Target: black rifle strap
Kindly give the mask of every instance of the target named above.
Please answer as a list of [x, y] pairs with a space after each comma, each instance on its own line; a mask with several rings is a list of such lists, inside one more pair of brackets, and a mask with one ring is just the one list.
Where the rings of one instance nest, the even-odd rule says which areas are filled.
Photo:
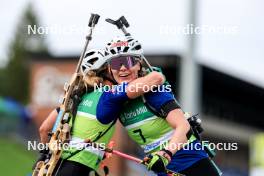
[[71, 132], [70, 130], [71, 134], [72, 133], [74, 126], [74, 124], [77, 112], [78, 106], [82, 99], [81, 97], [86, 93], [88, 93], [92, 91], [93, 90], [88, 90], [84, 89], [80, 91], [77, 91], [73, 92], [72, 97], [73, 103], [72, 118], [71, 116], [72, 122]]
[[93, 142], [96, 142], [97, 141], [103, 136], [113, 127], [117, 120], [117, 118], [116, 118], [105, 131], [99, 134]]

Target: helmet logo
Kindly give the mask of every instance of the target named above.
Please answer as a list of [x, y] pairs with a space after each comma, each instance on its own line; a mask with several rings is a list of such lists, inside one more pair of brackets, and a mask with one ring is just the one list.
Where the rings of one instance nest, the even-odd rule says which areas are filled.
[[115, 47], [128, 46], [128, 42], [126, 41], [120, 41], [122, 42], [117, 42], [112, 44], [111, 47], [111, 48]]

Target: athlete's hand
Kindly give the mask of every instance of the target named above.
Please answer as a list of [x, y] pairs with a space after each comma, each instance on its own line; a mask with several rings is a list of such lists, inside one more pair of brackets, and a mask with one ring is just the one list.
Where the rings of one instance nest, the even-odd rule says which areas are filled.
[[145, 157], [143, 161], [144, 161], [145, 165], [146, 165], [148, 170], [151, 170], [157, 173], [160, 173], [165, 171], [166, 170], [166, 166], [167, 166], [171, 159], [170, 155], [165, 151], [162, 150], [154, 154], [149, 155], [146, 157]]
[[32, 170], [34, 170], [38, 163], [38, 162], [43, 161], [45, 161], [47, 159], [47, 155], [49, 152], [49, 150], [44, 149], [39, 152], [40, 154], [39, 158], [37, 160], [33, 165]]

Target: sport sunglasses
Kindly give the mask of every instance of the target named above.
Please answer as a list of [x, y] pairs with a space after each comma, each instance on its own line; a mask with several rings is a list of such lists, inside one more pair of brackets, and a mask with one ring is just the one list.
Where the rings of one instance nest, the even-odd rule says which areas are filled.
[[120, 69], [122, 66], [123, 65], [128, 69], [129, 69], [137, 64], [139, 60], [139, 58], [132, 56], [119, 56], [121, 57], [112, 58], [110, 61], [110, 67], [114, 70], [120, 70]]

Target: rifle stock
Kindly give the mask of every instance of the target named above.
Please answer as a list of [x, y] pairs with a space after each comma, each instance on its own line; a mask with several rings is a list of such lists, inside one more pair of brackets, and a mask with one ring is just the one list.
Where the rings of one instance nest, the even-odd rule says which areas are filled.
[[49, 149], [49, 153], [45, 161], [39, 161], [34, 169], [32, 176], [52, 176], [54, 172], [62, 153], [62, 148], [63, 144], [68, 143], [71, 137], [70, 135], [71, 129], [69, 124], [70, 120], [75, 114], [76, 106], [77, 106], [76, 101], [79, 97], [78, 93], [82, 91], [84, 87], [83, 77], [80, 71], [80, 66], [84, 57], [86, 51], [90, 40], [92, 39], [92, 33], [93, 29], [97, 23], [100, 16], [96, 14], [91, 14], [89, 22], [90, 31], [86, 39], [85, 45], [81, 55], [75, 72], [72, 76], [70, 82], [64, 85], [64, 96], [60, 100], [61, 105], [60, 106], [60, 111], [57, 117], [55, 124], [54, 124], [48, 145]]

